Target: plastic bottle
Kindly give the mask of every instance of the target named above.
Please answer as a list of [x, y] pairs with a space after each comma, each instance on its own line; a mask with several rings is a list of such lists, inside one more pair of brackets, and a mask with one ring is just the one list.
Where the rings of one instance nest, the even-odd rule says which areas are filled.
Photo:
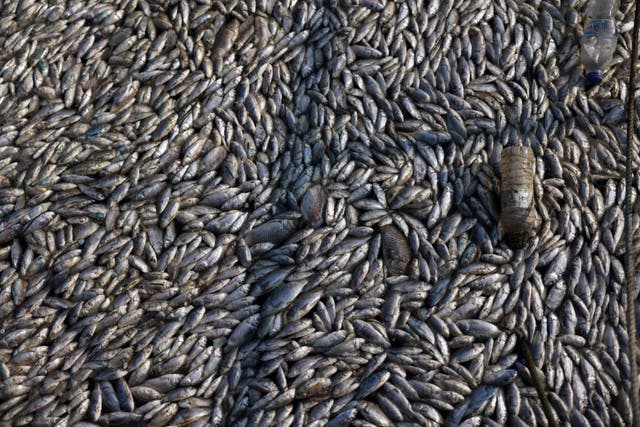
[[617, 35], [615, 16], [619, 5], [619, 0], [591, 0], [587, 7], [585, 15], [584, 28], [582, 43], [582, 59], [586, 73], [585, 88], [588, 89], [599, 84], [603, 78], [603, 70], [612, 59], [616, 47]]
[[508, 244], [516, 250], [525, 247], [535, 228], [537, 216], [534, 204], [534, 158], [532, 148], [524, 146], [510, 146], [502, 150], [500, 163], [501, 173], [501, 222], [504, 234]]

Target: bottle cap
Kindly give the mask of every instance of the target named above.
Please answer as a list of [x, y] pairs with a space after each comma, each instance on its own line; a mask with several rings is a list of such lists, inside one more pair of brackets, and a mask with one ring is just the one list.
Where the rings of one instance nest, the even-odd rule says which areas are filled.
[[505, 237], [509, 246], [513, 249], [521, 249], [525, 248], [531, 239], [527, 232], [513, 232], [511, 233], [505, 233]]
[[588, 72], [586, 75], [585, 85], [585, 89], [589, 89], [601, 83], [603, 79], [603, 75], [601, 71], [591, 71], [593, 72]]

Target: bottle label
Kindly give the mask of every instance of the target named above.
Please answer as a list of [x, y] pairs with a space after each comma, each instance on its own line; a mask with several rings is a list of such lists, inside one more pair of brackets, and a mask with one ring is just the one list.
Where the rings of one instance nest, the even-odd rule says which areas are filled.
[[530, 204], [529, 192], [525, 190], [520, 190], [517, 189], [510, 191], [510, 195], [509, 199], [506, 203], [508, 207], [513, 208], [528, 208]]
[[606, 34], [610, 35], [616, 33], [616, 27], [614, 19], [592, 19], [587, 22], [584, 33], [585, 36], [597, 36], [602, 34]]

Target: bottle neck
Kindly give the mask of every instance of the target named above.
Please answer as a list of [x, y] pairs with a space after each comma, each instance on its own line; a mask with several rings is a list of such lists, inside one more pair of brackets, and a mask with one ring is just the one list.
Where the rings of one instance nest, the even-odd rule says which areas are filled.
[[593, 19], [602, 19], [615, 18], [616, 12], [618, 11], [619, 7], [618, 1], [598, 1], [596, 0], [591, 6], [587, 8], [586, 13], [587, 16]]

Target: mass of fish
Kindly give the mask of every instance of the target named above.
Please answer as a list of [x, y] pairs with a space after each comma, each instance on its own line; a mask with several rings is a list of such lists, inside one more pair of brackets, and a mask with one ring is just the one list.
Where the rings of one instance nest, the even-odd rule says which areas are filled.
[[[545, 398], [558, 426], [630, 426], [628, 336], [625, 324], [623, 199], [632, 190], [634, 242], [640, 237], [639, 176], [634, 172], [631, 190], [624, 185], [625, 113], [634, 1], [625, 1], [617, 17], [620, 34], [614, 61], [601, 86], [585, 92], [579, 54], [583, 0], [49, 0], [0, 0], [0, 425], [5, 426], [499, 426], [551, 426], [543, 409]], [[500, 224], [500, 157], [504, 146], [529, 145], [535, 156], [534, 201], [538, 228], [521, 250], [509, 247]], [[529, 348], [535, 365], [527, 364], [521, 346]], [[544, 394], [538, 393], [533, 377], [543, 378]]]

